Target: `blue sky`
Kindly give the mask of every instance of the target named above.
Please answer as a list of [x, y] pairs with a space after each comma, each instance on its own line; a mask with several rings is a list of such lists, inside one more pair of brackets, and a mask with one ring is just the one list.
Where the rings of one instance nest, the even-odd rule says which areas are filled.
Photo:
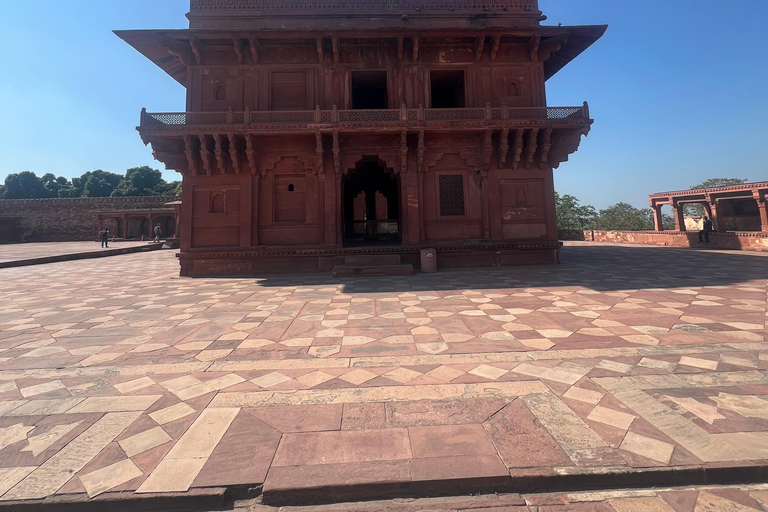
[[[581, 149], [555, 172], [556, 188], [599, 208], [621, 201], [646, 207], [648, 193], [686, 188], [711, 177], [742, 177], [753, 181], [768, 179], [768, 35], [768, 0], [747, 0], [539, 0], [550, 25], [610, 24], [606, 36], [548, 82], [548, 103], [553, 106], [579, 105], [587, 99], [596, 122], [590, 135], [582, 143]], [[72, 177], [97, 168], [121, 173], [131, 166], [148, 165], [162, 169], [135, 132], [142, 106], [151, 111], [184, 111], [184, 88], [110, 32], [114, 29], [185, 28], [188, 0], [134, 0], [123, 2], [96, 0], [28, 0], [5, 4], [0, 29], [0, 97], [4, 99], [0, 115], [0, 182], [10, 173], [26, 170]], [[178, 179], [175, 172], [165, 172], [166, 180]]]

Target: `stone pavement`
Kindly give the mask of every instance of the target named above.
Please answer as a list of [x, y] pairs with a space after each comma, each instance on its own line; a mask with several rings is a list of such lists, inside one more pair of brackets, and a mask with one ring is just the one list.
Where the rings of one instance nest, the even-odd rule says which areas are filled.
[[508, 494], [439, 498], [406, 499], [298, 507], [287, 507], [275, 508], [262, 505], [256, 500], [243, 500], [235, 504], [234, 512], [542, 512], [743, 512], [768, 511], [768, 484], [743, 486], [723, 486], [660, 488], [655, 489], [537, 494]]
[[273, 504], [495, 490], [625, 486], [765, 478], [768, 458], [768, 346], [765, 342], [768, 275], [768, 257], [754, 254], [700, 252], [679, 249], [576, 244], [565, 247], [562, 265], [453, 271], [410, 277], [336, 280], [324, 275], [278, 276], [256, 279], [180, 279], [173, 251], [130, 255], [104, 262], [76, 261], [0, 272], [0, 501], [99, 499], [263, 486], [265, 503]]
[[[54, 256], [86, 253], [102, 251], [101, 242], [65, 242], [43, 243], [0, 244], [0, 263], [12, 261], [36, 259]], [[146, 246], [148, 242], [118, 242], [112, 243], [110, 240], [110, 249], [133, 247]]]

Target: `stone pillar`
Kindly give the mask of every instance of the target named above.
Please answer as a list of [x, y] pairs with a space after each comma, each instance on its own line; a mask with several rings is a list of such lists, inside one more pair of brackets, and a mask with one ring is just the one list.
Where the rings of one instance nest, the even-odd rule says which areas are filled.
[[676, 231], [686, 231], [685, 221], [684, 214], [684, 204], [673, 204], [675, 215], [675, 227]]
[[654, 219], [654, 226], [656, 231], [660, 232], [664, 231], [663, 220], [662, 209], [662, 205], [653, 205]]
[[761, 231], [768, 234], [768, 202], [767, 198], [763, 197], [762, 199], [758, 199], [757, 203], [760, 215], [761, 223]]
[[717, 232], [721, 232], [726, 231], [725, 226], [724, 220], [722, 219], [720, 203], [714, 200], [708, 204], [707, 210], [709, 214], [710, 219], [713, 224], [713, 230]]

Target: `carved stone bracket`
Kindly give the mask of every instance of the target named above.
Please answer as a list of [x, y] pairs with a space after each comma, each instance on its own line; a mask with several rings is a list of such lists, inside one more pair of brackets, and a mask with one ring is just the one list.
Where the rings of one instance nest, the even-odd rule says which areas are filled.
[[534, 162], [535, 156], [538, 146], [538, 135], [539, 129], [535, 128], [528, 131], [526, 137], [525, 160], [528, 168], [530, 168]]
[[316, 43], [318, 58], [319, 61], [322, 65], [324, 62], [324, 55], [323, 42], [323, 38], [321, 37], [317, 37], [316, 39]]
[[568, 41], [568, 34], [558, 36], [546, 39], [541, 43], [538, 57], [540, 62], [545, 62], [564, 47]]
[[400, 152], [400, 171], [402, 176], [407, 175], [407, 164], [408, 154], [407, 135], [407, 131], [403, 130], [401, 133]]
[[418, 173], [423, 175], [426, 171], [424, 166], [425, 146], [425, 131], [420, 129], [419, 133], [418, 148], [417, 156], [418, 154]]
[[318, 131], [315, 135], [316, 135], [316, 143], [317, 171], [316, 173], [319, 177], [322, 182], [325, 178], [324, 171], [324, 150], [322, 133]]
[[204, 168], [207, 176], [212, 176], [213, 174], [214, 160], [215, 156], [208, 146], [208, 135], [199, 135], [200, 144], [201, 150], [201, 154]]
[[476, 39], [474, 48], [475, 58], [476, 61], [479, 62], [482, 56], [483, 51], [485, 46], [485, 41], [486, 37], [485, 34], [480, 34]]
[[340, 148], [339, 141], [339, 131], [332, 131], [333, 143], [333, 148], [332, 148], [334, 159], [334, 167], [337, 178], [342, 175], [341, 174]]
[[338, 36], [333, 35], [331, 39], [332, 39], [332, 44], [334, 64], [338, 65], [340, 61], [339, 52], [340, 54], [339, 41]]
[[501, 133], [499, 147], [499, 167], [502, 168], [506, 164], [508, 151], [509, 151], [509, 128], [504, 128]]
[[254, 35], [249, 38], [249, 48], [254, 64], [259, 64], [259, 52], [260, 44], [258, 40]]
[[224, 150], [224, 144], [225, 136], [222, 134], [217, 134], [213, 137], [215, 146], [214, 148], [214, 152], [219, 170], [220, 174], [225, 174], [227, 169], [226, 154]]
[[229, 146], [229, 153], [232, 163], [235, 174], [239, 175], [241, 172], [238, 142], [239, 139], [233, 134], [228, 134]]
[[413, 53], [413, 62], [418, 62], [419, 58], [419, 46], [420, 42], [418, 36], [416, 36], [412, 38]]
[[548, 161], [549, 153], [551, 149], [551, 141], [552, 137], [553, 129], [549, 128], [544, 131], [543, 143], [541, 151], [540, 163], [539, 165], [540, 169], [546, 169]]
[[495, 61], [497, 56], [501, 41], [501, 34], [497, 34], [493, 36], [493, 39], [491, 53], [491, 62]]
[[237, 37], [233, 37], [233, 43], [235, 52], [237, 57], [238, 63], [242, 65], [244, 62], [244, 42], [241, 38]]
[[527, 45], [531, 61], [538, 62], [538, 58], [539, 48], [541, 41], [541, 35], [535, 35], [529, 39]]
[[493, 130], [486, 130], [484, 138], [483, 147], [483, 156], [482, 163], [481, 172], [487, 173], [490, 168], [493, 150], [492, 141]]
[[194, 36], [190, 36], [189, 42], [191, 50], [194, 55], [197, 65], [202, 65], [203, 43], [197, 37], [193, 35]]
[[250, 134], [245, 136], [246, 142], [246, 154], [248, 162], [248, 165], [252, 175], [256, 176], [259, 174], [258, 169], [258, 155], [255, 146], [255, 136]]
[[162, 47], [170, 55], [177, 59], [182, 64], [186, 66], [193, 65], [194, 57], [190, 46], [176, 40], [166, 39]]
[[404, 37], [402, 36], [398, 36], [397, 39], [397, 52], [398, 62], [402, 63], [404, 54]]
[[512, 167], [513, 171], [516, 171], [518, 167], [522, 157], [524, 141], [523, 137], [524, 135], [524, 130], [522, 129], [515, 130], [514, 149], [514, 155]]
[[185, 153], [188, 165], [188, 169], [191, 174], [197, 174], [198, 172], [197, 160], [195, 158], [195, 150], [194, 143], [193, 139], [191, 135], [186, 135], [183, 137]]

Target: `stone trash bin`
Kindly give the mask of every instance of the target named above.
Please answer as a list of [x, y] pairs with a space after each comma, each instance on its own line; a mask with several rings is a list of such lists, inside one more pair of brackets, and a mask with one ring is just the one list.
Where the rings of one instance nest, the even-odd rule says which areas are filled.
[[436, 249], [421, 249], [421, 271], [424, 273], [433, 273], [437, 272], [437, 266]]

